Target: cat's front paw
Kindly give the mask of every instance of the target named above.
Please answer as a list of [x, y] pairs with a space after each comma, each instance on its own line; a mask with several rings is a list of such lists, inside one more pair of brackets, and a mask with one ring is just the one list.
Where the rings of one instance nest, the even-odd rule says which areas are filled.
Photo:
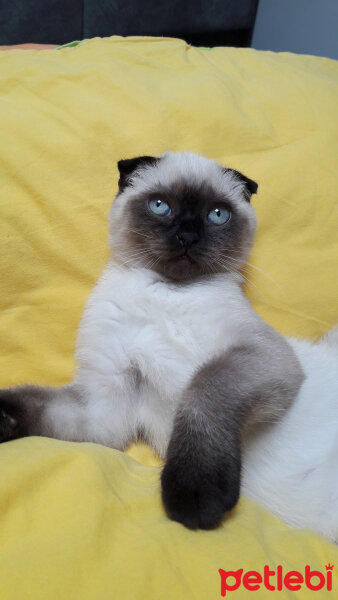
[[169, 518], [182, 524], [191, 529], [212, 529], [216, 527], [222, 522], [225, 512], [234, 507], [238, 500], [240, 485], [240, 463], [232, 458], [228, 460], [217, 460], [212, 464], [203, 464], [199, 457], [184, 458], [177, 455], [169, 458], [163, 470], [161, 479], [162, 487], [162, 500]]

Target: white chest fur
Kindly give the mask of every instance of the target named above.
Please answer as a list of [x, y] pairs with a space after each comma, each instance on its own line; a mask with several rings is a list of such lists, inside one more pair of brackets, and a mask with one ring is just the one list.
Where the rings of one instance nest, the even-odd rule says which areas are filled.
[[133, 421], [132, 413], [137, 420], [139, 428], [149, 421], [149, 410], [158, 424], [158, 419], [167, 421], [165, 436], [169, 435], [173, 415], [182, 392], [197, 368], [220, 352], [240, 342], [241, 334], [258, 319], [241, 291], [239, 279], [229, 275], [217, 275], [205, 282], [181, 285], [167, 284], [154, 272], [144, 269], [125, 269], [109, 264], [89, 298], [80, 327], [77, 347], [78, 377], [89, 393], [90, 397], [97, 397], [97, 406], [104, 401], [105, 419], [109, 418], [109, 406], [124, 412], [128, 422]]

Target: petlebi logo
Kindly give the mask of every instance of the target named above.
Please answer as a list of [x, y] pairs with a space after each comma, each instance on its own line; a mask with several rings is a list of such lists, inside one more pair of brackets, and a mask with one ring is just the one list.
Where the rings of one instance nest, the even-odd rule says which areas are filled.
[[265, 588], [265, 590], [273, 592], [285, 589], [292, 591], [297, 591], [306, 588], [312, 591], [318, 591], [325, 589], [332, 592], [332, 574], [334, 565], [328, 563], [322, 571], [312, 569], [310, 565], [306, 565], [303, 572], [294, 570], [286, 571], [281, 564], [274, 570], [265, 564], [262, 572], [252, 570], [248, 572], [241, 568], [235, 571], [219, 569], [221, 589], [221, 597], [234, 598], [236, 590], [245, 589], [249, 591], [256, 591]]

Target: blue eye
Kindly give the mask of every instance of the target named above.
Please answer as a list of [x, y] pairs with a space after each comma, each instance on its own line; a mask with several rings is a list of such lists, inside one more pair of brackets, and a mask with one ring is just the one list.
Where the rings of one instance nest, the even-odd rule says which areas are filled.
[[155, 214], [159, 216], [167, 216], [171, 213], [171, 209], [169, 205], [165, 202], [159, 199], [155, 200], [151, 200], [147, 203], [151, 211]]
[[207, 218], [210, 223], [217, 225], [221, 225], [225, 223], [229, 220], [231, 215], [230, 211], [223, 207], [216, 207], [208, 213]]

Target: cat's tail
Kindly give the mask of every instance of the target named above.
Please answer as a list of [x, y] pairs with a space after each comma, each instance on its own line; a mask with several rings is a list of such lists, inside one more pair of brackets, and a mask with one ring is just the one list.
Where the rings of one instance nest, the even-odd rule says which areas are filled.
[[0, 443], [23, 437], [38, 435], [73, 441], [92, 441], [89, 431], [87, 413], [86, 409], [87, 405], [86, 398], [81, 392], [81, 388], [75, 384], [71, 384], [61, 387], [41, 387], [30, 385], [25, 385], [12, 388], [0, 389]]

